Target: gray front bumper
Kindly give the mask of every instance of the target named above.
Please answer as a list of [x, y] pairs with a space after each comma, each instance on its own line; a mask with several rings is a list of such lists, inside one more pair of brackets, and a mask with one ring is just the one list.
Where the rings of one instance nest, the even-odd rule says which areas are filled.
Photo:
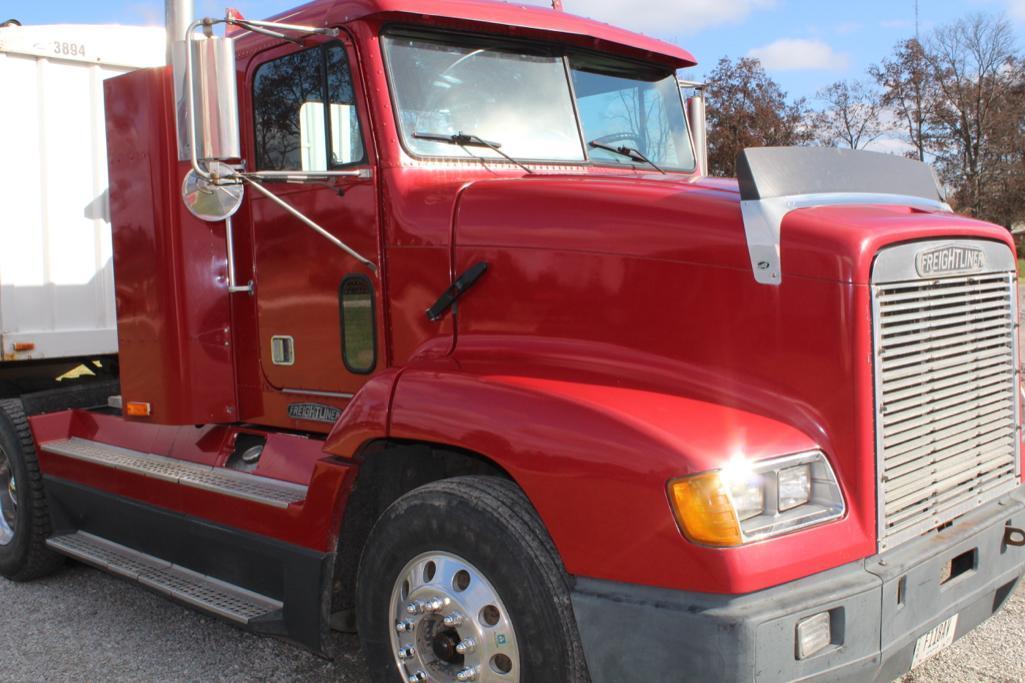
[[[880, 555], [765, 590], [741, 596], [693, 593], [580, 578], [571, 597], [593, 683], [615, 683], [663, 681], [780, 681], [813, 680], [890, 681], [910, 669], [917, 638], [956, 613], [958, 638], [998, 611], [1024, 573], [1025, 549], [1005, 543], [1005, 526], [1025, 529], [1025, 491], [1019, 490], [958, 519], [953, 526], [915, 540]], [[825, 610], [831, 611], [834, 643], [806, 660], [797, 660], [795, 652], [796, 622]], [[972, 563], [961, 574], [941, 585], [941, 575], [951, 559], [967, 554]]]

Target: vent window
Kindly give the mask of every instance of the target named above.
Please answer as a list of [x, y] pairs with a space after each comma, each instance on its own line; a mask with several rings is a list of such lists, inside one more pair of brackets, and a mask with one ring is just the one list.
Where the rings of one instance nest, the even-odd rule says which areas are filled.
[[369, 374], [376, 367], [376, 346], [375, 309], [372, 283], [364, 275], [350, 275], [343, 280], [340, 289], [340, 313], [342, 333], [342, 353], [344, 364], [349, 371], [358, 374]]

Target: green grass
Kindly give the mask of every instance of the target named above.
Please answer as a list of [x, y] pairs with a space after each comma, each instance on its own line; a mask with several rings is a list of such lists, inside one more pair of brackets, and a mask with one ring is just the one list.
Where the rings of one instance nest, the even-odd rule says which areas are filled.
[[1017, 260], [1018, 268], [1018, 277], [1019, 281], [1025, 280], [1025, 258], [1020, 258]]

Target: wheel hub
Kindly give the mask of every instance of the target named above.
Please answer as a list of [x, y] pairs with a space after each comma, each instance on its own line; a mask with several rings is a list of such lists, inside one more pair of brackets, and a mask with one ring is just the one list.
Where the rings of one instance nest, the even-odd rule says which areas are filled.
[[399, 574], [391, 594], [390, 611], [394, 626], [391, 637], [393, 652], [399, 672], [407, 682], [436, 681], [440, 683], [472, 681], [495, 683], [514, 683], [519, 681], [519, 653], [514, 629], [503, 601], [485, 575], [472, 564], [453, 554], [440, 551], [422, 554], [410, 561]]
[[461, 641], [458, 632], [452, 629], [449, 629], [436, 634], [432, 640], [432, 648], [435, 655], [439, 660], [456, 665], [462, 665], [464, 659], [462, 655], [457, 652], [456, 647]]

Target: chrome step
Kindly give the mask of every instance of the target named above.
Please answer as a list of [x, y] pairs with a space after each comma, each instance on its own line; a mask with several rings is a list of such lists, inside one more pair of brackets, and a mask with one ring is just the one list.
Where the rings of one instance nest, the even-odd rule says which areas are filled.
[[296, 484], [231, 470], [213, 467], [73, 437], [69, 439], [44, 442], [39, 446], [42, 451], [166, 481], [280, 508], [287, 508], [290, 504], [302, 502], [306, 498], [307, 487]]
[[167, 562], [85, 532], [81, 531], [49, 538], [46, 542], [49, 547], [60, 553], [137, 582], [180, 601], [235, 622], [246, 625], [260, 618], [269, 616], [283, 607], [281, 602]]

